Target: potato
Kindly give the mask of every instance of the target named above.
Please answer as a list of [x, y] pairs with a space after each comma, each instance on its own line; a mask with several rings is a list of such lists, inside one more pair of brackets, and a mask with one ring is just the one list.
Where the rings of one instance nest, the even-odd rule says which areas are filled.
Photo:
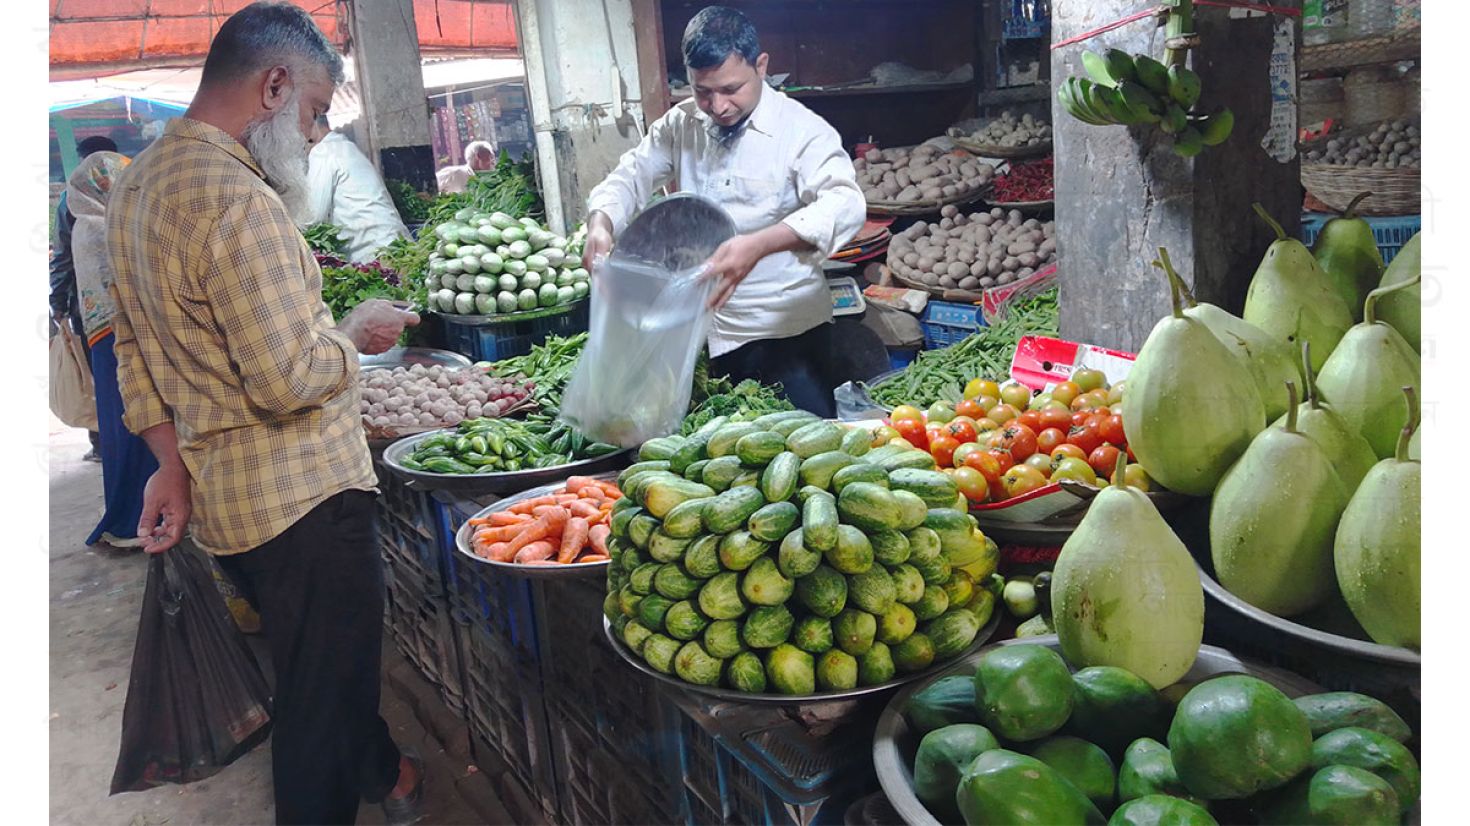
[[1013, 272], [1020, 268], [1019, 259], [1014, 256], [1007, 256], [1002, 263], [1002, 269], [1008, 272]]
[[966, 290], [974, 290], [979, 284], [979, 279], [973, 275], [968, 275], [958, 281], [958, 288]]
[[939, 277], [938, 281], [938, 285], [949, 289], [955, 289], [958, 285], [957, 280], [947, 275]]
[[910, 177], [915, 180], [924, 180], [933, 177], [937, 173], [933, 166], [925, 164], [911, 166], [909, 170]]
[[1016, 280], [1015, 274], [1011, 272], [1004, 272], [998, 276], [996, 280], [997, 285], [1004, 285], [1009, 284]]
[[959, 214], [959, 209], [953, 205], [947, 205], [942, 207], [940, 213], [943, 218], [950, 219], [956, 218]]
[[930, 188], [923, 189], [923, 199], [930, 201], [935, 201], [940, 200], [943, 196], [943, 192], [940, 188]]
[[1023, 268], [1033, 268], [1040, 262], [1038, 256], [1033, 252], [1025, 252], [1017, 257]]
[[1022, 227], [1029, 230], [1035, 230], [1040, 228], [1041, 222], [1035, 218], [1025, 220], [1022, 224]]
[[952, 261], [947, 264], [948, 275], [956, 279], [965, 277], [968, 273], [968, 268], [966, 264], [958, 261]]
[[875, 163], [883, 160], [883, 152], [875, 148], [867, 151], [863, 157], [868, 163]]
[[986, 262], [977, 261], [969, 267], [969, 275], [976, 277], [982, 277], [986, 275], [987, 271]]
[[998, 276], [1005, 271], [1003, 259], [991, 258], [987, 263], [986, 271], [989, 276]]
[[913, 202], [920, 199], [920, 193], [916, 187], [910, 185], [901, 190], [896, 199], [901, 202]]
[[1049, 256], [1055, 252], [1056, 248], [1056, 240], [1053, 238], [1046, 238], [1037, 248], [1037, 254], [1043, 258]]
[[952, 198], [958, 195], [960, 191], [955, 185], [950, 184], [942, 187], [941, 191], [942, 193], [942, 197], [948, 198]]
[[979, 279], [979, 285], [981, 289], [988, 289], [996, 286], [997, 281], [994, 277], [986, 276]]
[[995, 220], [994, 216], [988, 213], [980, 213], [972, 217], [972, 221], [981, 226], [990, 226]]
[[896, 198], [902, 189], [896, 181], [882, 183], [880, 190], [885, 199], [892, 200]]
[[924, 273], [920, 275], [920, 280], [925, 284], [931, 286], [938, 286], [939, 281], [939, 277], [931, 273]]
[[1004, 220], [1006, 217], [1006, 211], [999, 207], [994, 207], [989, 211], [989, 215], [994, 219]]
[[919, 270], [927, 272], [932, 270], [935, 264], [935, 260], [933, 258], [925, 256], [926, 257], [920, 257], [914, 264]]
[[1009, 245], [1006, 250], [1009, 255], [1016, 256], [1025, 253], [1033, 252], [1036, 248], [1035, 244], [1029, 241], [1018, 241]]
[[1016, 274], [1017, 280], [1022, 280], [1034, 274], [1035, 270], [1029, 267], [1019, 270]]

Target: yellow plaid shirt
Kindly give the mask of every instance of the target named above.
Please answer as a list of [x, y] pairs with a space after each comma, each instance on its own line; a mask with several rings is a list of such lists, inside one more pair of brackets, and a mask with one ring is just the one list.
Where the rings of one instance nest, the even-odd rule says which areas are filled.
[[136, 158], [113, 189], [107, 213], [108, 247], [116, 278], [115, 350], [126, 425], [134, 434], [171, 421], [176, 425], [180, 454], [193, 479], [192, 536], [204, 550], [221, 555], [250, 551], [275, 537], [325, 499], [347, 489], [375, 490], [376, 480], [359, 415], [358, 354], [321, 299], [321, 272], [303, 236], [245, 148], [225, 132], [202, 122], [180, 117], [170, 123], [164, 135]]

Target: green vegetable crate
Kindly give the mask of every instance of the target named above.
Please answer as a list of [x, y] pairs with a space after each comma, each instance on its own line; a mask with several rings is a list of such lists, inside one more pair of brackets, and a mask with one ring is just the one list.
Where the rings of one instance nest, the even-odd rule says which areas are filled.
[[522, 320], [516, 314], [505, 317], [459, 316], [442, 313], [435, 314], [442, 320], [446, 348], [462, 354], [476, 361], [496, 361], [523, 355], [550, 336], [570, 336], [589, 329], [589, 301], [583, 300], [572, 305], [527, 312]]

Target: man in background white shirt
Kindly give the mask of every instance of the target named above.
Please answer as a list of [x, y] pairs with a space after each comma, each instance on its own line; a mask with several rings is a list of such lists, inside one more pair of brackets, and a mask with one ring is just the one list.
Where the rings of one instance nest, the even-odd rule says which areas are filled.
[[465, 191], [471, 176], [477, 173], [494, 169], [498, 163], [494, 146], [486, 141], [478, 140], [472, 142], [465, 147], [466, 165], [449, 166], [435, 173], [440, 193], [460, 193]]
[[376, 169], [356, 145], [343, 134], [326, 130], [324, 122], [316, 126], [321, 139], [310, 149], [307, 196], [307, 224], [330, 223], [340, 228], [347, 240], [346, 256], [352, 263], [366, 263], [376, 259], [376, 253], [396, 239], [410, 235]]
[[760, 51], [755, 29], [740, 11], [710, 6], [697, 13], [684, 32], [682, 49], [695, 97], [676, 106], [650, 126], [647, 135], [589, 195], [584, 264], [611, 251], [613, 240], [659, 188], [676, 179], [680, 190], [705, 196], [727, 209], [739, 234], [719, 247], [707, 263], [719, 283], [712, 303], [716, 310], [709, 339], [710, 375], [781, 383], [793, 404], [826, 417], [835, 414], [830, 370], [832, 303], [820, 264], [860, 230], [867, 209], [850, 160], [836, 131], [812, 111], [764, 83], [769, 56]]

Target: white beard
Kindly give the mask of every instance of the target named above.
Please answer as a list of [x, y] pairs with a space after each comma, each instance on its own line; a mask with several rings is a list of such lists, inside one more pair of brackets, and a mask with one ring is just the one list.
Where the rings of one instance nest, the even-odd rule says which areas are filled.
[[292, 218], [299, 223], [304, 219], [307, 205], [308, 145], [299, 125], [299, 106], [298, 93], [293, 90], [285, 105], [275, 115], [250, 123], [242, 133], [242, 142], [261, 168], [269, 185], [278, 193]]

